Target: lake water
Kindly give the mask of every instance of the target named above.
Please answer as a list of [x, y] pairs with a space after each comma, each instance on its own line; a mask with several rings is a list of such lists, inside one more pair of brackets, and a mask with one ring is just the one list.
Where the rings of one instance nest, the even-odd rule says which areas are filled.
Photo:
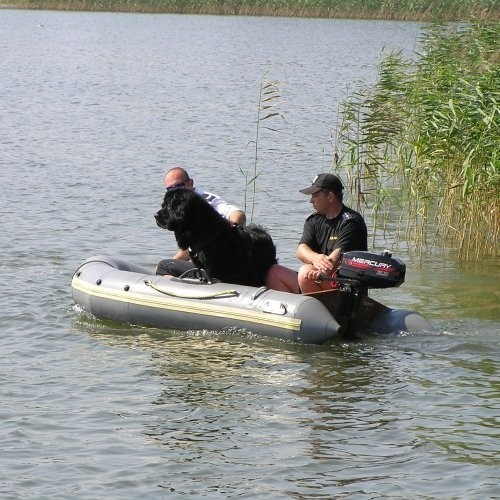
[[[297, 269], [295, 249], [305, 217], [311, 212], [308, 199], [297, 192], [318, 172], [329, 170], [339, 101], [351, 88], [374, 81], [383, 50], [399, 48], [410, 56], [418, 48], [419, 24], [402, 22], [76, 13], [0, 10], [0, 207], [2, 215], [0, 391], [1, 397], [0, 497], [5, 498], [297, 498], [500, 498], [499, 262], [495, 260], [459, 267], [432, 250], [421, 261], [402, 249], [395, 254], [407, 262], [407, 281], [401, 288], [377, 294], [386, 305], [417, 310], [434, 322], [435, 333], [387, 336], [325, 346], [297, 345], [270, 339], [209, 332], [164, 331], [105, 323], [82, 313], [73, 304], [70, 288], [71, 275], [82, 260], [94, 254], [116, 255], [150, 268], [176, 250], [172, 235], [156, 227], [153, 217], [163, 198], [162, 173], [173, 164], [185, 165], [200, 187], [217, 192], [235, 203], [245, 205], [245, 176], [252, 173], [251, 142], [255, 137], [259, 90], [263, 77], [276, 80], [283, 99], [279, 132], [264, 131], [259, 139], [258, 177], [254, 219], [267, 227], [275, 238], [281, 263]], [[377, 237], [373, 249], [378, 251], [392, 244]]]

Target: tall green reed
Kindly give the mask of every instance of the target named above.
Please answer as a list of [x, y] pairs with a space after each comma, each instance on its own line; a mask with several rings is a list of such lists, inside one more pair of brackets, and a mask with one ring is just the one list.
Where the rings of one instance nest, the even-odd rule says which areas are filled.
[[339, 139], [340, 165], [358, 187], [356, 195], [373, 210], [375, 223], [386, 227], [389, 214], [397, 210], [402, 216], [395, 230], [396, 236], [409, 242], [419, 251], [439, 244], [456, 250], [459, 259], [467, 260], [487, 255], [498, 256], [500, 200], [500, 166], [498, 156], [500, 132], [499, 108], [500, 70], [498, 63], [500, 50], [500, 28], [498, 24], [486, 24], [473, 20], [467, 24], [451, 27], [436, 24], [423, 31], [422, 42], [423, 49], [417, 62], [408, 61], [395, 52], [381, 62], [378, 81], [374, 88], [358, 91], [343, 103]]
[[247, 191], [250, 186], [252, 191], [251, 202], [250, 220], [252, 222], [256, 204], [257, 190], [257, 180], [259, 176], [259, 172], [260, 148], [259, 144], [262, 132], [266, 130], [272, 132], [276, 132], [280, 129], [275, 124], [277, 120], [281, 125], [285, 120], [284, 115], [280, 110], [283, 100], [280, 88], [280, 82], [268, 79], [266, 75], [261, 81], [258, 101], [256, 122], [255, 123], [255, 138], [247, 143], [245, 149], [252, 148], [252, 161], [251, 176], [248, 170], [244, 171], [240, 166], [240, 172], [245, 176], [245, 199], [244, 201], [245, 211], [247, 211]]

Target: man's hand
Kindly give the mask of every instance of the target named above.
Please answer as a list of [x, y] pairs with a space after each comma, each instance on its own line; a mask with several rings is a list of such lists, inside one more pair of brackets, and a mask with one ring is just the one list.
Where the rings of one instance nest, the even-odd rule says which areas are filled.
[[329, 256], [322, 254], [316, 254], [312, 260], [312, 264], [316, 271], [319, 273], [317, 278], [322, 275], [329, 276], [333, 273], [334, 269], [334, 264]]

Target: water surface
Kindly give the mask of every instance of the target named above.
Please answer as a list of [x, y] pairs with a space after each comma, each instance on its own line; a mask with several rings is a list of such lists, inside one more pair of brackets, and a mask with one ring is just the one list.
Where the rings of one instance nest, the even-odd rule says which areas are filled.
[[[399, 289], [380, 292], [376, 295], [390, 306], [419, 310], [437, 327], [433, 334], [393, 335], [325, 346], [302, 346], [260, 337], [208, 331], [177, 332], [118, 325], [94, 319], [73, 305], [70, 289], [71, 274], [86, 257], [104, 252], [149, 267], [176, 250], [172, 236], [156, 227], [153, 216], [163, 197], [162, 174], [172, 163], [187, 166], [199, 186], [220, 193], [235, 203], [245, 205], [245, 173], [253, 169], [249, 144], [254, 138], [260, 84], [265, 75], [279, 82], [286, 120], [276, 134], [262, 134], [259, 145], [257, 207], [253, 218], [268, 227], [276, 241], [281, 262], [297, 269], [295, 247], [310, 205], [298, 192], [317, 172], [329, 169], [339, 101], [352, 87], [373, 82], [383, 49], [400, 48], [410, 55], [416, 51], [419, 25], [399, 22], [80, 13], [0, 10], [0, 168], [2, 228], [1, 283], [1, 418], [0, 493], [3, 498], [227, 498], [492, 498], [498, 496], [499, 353], [498, 262], [486, 262], [461, 268], [431, 251], [421, 261], [401, 249], [397, 255], [407, 261], [407, 282]], [[373, 249], [379, 251], [393, 242], [377, 239]]]

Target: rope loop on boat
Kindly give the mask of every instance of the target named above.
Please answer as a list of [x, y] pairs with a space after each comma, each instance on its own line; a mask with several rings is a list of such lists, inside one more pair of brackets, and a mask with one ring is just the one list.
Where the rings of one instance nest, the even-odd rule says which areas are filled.
[[224, 297], [233, 297], [238, 295], [237, 291], [233, 289], [229, 289], [218, 292], [208, 294], [190, 295], [186, 295], [180, 294], [159, 288], [149, 280], [145, 280], [144, 282], [146, 286], [148, 286], [157, 291], [163, 294], [178, 298], [191, 299], [208, 299]]

